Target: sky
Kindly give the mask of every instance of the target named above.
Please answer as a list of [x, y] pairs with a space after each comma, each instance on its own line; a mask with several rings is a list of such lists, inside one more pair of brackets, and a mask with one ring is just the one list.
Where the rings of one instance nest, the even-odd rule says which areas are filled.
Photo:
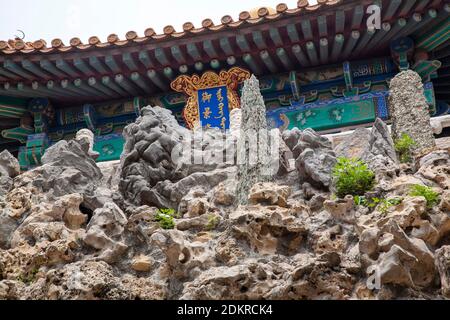
[[[173, 25], [177, 31], [181, 31], [183, 23], [188, 21], [193, 22], [196, 27], [200, 27], [203, 19], [210, 18], [218, 25], [223, 16], [229, 14], [237, 21], [240, 12], [259, 7], [271, 7], [275, 8], [278, 3], [283, 2], [290, 8], [296, 7], [298, 0], [193, 0], [189, 1], [181, 0], [73, 0], [0, 0], [0, 40], [7, 40], [21, 34], [18, 30], [22, 30], [25, 34], [25, 41], [34, 41], [42, 38], [49, 44], [53, 38], [61, 38], [66, 45], [72, 37], [79, 37], [85, 44], [90, 36], [98, 36], [101, 41], [106, 41], [107, 36], [112, 33], [116, 33], [123, 40], [127, 31], [133, 30], [142, 36], [145, 29], [151, 27], [158, 33], [162, 33], [163, 28], [168, 25]], [[315, 4], [318, 0], [310, 0], [309, 4]]]

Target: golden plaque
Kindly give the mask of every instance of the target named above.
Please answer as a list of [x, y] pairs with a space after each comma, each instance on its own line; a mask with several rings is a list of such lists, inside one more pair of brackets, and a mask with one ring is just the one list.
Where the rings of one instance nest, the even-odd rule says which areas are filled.
[[183, 112], [183, 116], [188, 127], [192, 129], [201, 124], [200, 123], [198, 92], [200, 90], [222, 86], [226, 86], [227, 90], [228, 103], [230, 111], [237, 108], [240, 108], [240, 100], [237, 92], [238, 84], [250, 78], [251, 73], [238, 67], [234, 67], [227, 71], [222, 71], [218, 74], [210, 71], [204, 73], [202, 76], [194, 75], [190, 77], [185, 75], [180, 76], [171, 83], [171, 87], [174, 91], [184, 93], [189, 96], [186, 107]]

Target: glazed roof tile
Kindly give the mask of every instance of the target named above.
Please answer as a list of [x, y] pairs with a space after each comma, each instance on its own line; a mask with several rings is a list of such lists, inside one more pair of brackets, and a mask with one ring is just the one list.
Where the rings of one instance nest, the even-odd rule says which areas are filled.
[[61, 39], [53, 39], [49, 45], [42, 39], [32, 42], [26, 42], [20, 39], [4, 41], [0, 41], [0, 55], [67, 52], [74, 51], [81, 51], [98, 48], [115, 47], [121, 47], [135, 43], [140, 43], [181, 38], [199, 34], [205, 32], [217, 32], [229, 28], [235, 29], [247, 25], [253, 25], [268, 21], [280, 19], [286, 16], [299, 15], [305, 13], [316, 11], [324, 7], [328, 7], [343, 3], [346, 0], [318, 0], [316, 5], [310, 5], [307, 0], [299, 0], [296, 8], [289, 8], [284, 2], [277, 5], [275, 10], [271, 10], [265, 7], [262, 7], [256, 10], [257, 18], [248, 11], [244, 11], [239, 14], [239, 18], [236, 22], [230, 15], [225, 15], [221, 20], [221, 24], [216, 25], [210, 18], [203, 20], [201, 27], [197, 28], [190, 22], [183, 23], [182, 31], [178, 31], [171, 25], [166, 26], [161, 34], [157, 34], [154, 29], [150, 28], [146, 29], [143, 36], [139, 36], [135, 31], [126, 32], [125, 39], [120, 39], [118, 35], [112, 34], [107, 37], [106, 42], [102, 42], [97, 36], [90, 37], [86, 45], [77, 37], [71, 39], [69, 45], [65, 45]]

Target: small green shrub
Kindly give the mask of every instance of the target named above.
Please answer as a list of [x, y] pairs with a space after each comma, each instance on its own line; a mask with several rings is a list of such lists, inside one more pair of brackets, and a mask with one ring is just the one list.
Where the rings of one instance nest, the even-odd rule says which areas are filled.
[[404, 133], [403, 133], [401, 137], [395, 141], [395, 148], [398, 154], [399, 154], [400, 160], [403, 163], [408, 163], [412, 161], [412, 157], [413, 149], [417, 144], [408, 134]]
[[207, 231], [211, 231], [215, 229], [218, 225], [220, 221], [219, 217], [218, 217], [214, 215], [209, 215], [208, 220], [208, 222], [205, 228]]
[[337, 192], [336, 193], [337, 197], [343, 198], [348, 195], [357, 196], [362, 196], [373, 188], [375, 181], [375, 175], [373, 171], [371, 171], [363, 161], [355, 159], [339, 158], [337, 163], [333, 170], [333, 176]]
[[370, 209], [378, 208], [379, 211], [383, 214], [387, 214], [389, 209], [394, 206], [396, 206], [402, 203], [403, 202], [403, 198], [402, 198], [381, 199], [376, 197], [368, 199], [366, 197], [360, 196], [356, 196], [354, 199], [356, 205], [360, 205], [366, 207]]
[[174, 219], [179, 217], [179, 215], [175, 210], [171, 209], [159, 209], [155, 217], [155, 219], [159, 224], [161, 228], [167, 230], [174, 229], [175, 227], [175, 223]]
[[409, 195], [415, 197], [421, 196], [425, 198], [427, 202], [427, 207], [431, 208], [439, 203], [440, 199], [439, 198], [439, 194], [429, 187], [420, 185], [415, 185], [411, 187]]

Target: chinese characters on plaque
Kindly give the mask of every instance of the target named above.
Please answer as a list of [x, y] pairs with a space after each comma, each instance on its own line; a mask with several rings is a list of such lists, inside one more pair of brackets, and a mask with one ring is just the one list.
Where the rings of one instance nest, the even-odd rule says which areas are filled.
[[228, 90], [226, 86], [219, 86], [221, 87], [208, 88], [197, 90], [198, 97], [199, 113], [200, 123], [202, 127], [213, 128], [219, 128], [223, 130], [229, 129], [230, 125], [230, 116], [228, 98]]

